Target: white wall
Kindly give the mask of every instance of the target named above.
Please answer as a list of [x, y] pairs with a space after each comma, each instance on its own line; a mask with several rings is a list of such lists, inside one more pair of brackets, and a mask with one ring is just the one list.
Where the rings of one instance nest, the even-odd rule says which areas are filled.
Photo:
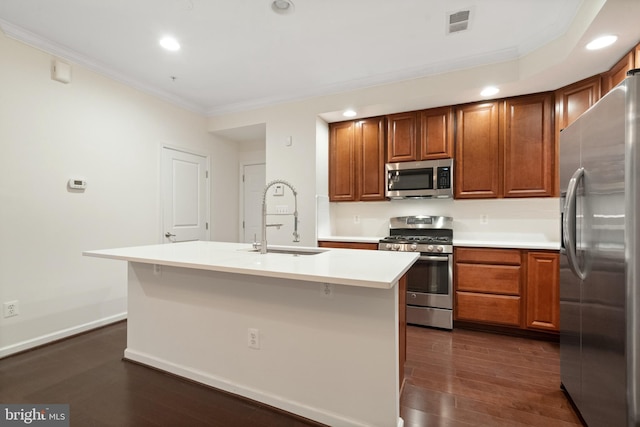
[[[559, 242], [559, 211], [560, 203], [558, 198], [523, 198], [517, 199], [471, 200], [412, 200], [396, 200], [384, 202], [330, 203], [330, 225], [325, 231], [325, 236], [347, 236], [380, 238], [389, 235], [388, 222], [390, 217], [410, 215], [437, 215], [454, 217], [454, 238], [462, 240], [502, 240], [515, 240], [517, 235], [532, 234], [529, 238], [537, 237], [540, 241]], [[496, 238], [497, 236], [511, 234], [509, 238]]]
[[[332, 298], [321, 297], [319, 283], [314, 282], [163, 266], [161, 275], [154, 274], [152, 264], [132, 263], [129, 274], [131, 315], [128, 327], [126, 358], [259, 401], [335, 427], [396, 427], [399, 418], [397, 285], [390, 289], [374, 289], [357, 286], [334, 285]], [[259, 329], [260, 350], [247, 348], [247, 328]], [[192, 325], [207, 325], [197, 329]]]
[[[126, 310], [126, 267], [123, 263], [81, 257], [83, 250], [159, 243], [160, 239], [159, 181], [160, 147], [164, 144], [188, 148], [210, 155], [212, 170], [212, 200], [224, 203], [224, 210], [215, 204], [212, 208], [213, 225], [212, 238], [218, 240], [234, 240], [238, 229], [227, 225], [237, 220], [237, 184], [219, 178], [237, 175], [237, 146], [208, 134], [205, 117], [184, 110], [72, 64], [72, 83], [63, 84], [50, 79], [51, 55], [8, 38], [0, 33], [0, 285], [0, 302], [19, 300], [20, 316], [0, 319], [0, 357], [25, 348], [123, 317]], [[81, 176], [89, 182], [86, 191], [77, 194], [66, 189], [67, 179]]]

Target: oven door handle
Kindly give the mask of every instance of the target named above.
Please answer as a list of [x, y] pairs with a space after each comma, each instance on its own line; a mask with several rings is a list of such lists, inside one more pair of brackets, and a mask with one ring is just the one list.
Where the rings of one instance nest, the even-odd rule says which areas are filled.
[[433, 261], [448, 262], [449, 260], [449, 256], [420, 256], [418, 260], [425, 261]]

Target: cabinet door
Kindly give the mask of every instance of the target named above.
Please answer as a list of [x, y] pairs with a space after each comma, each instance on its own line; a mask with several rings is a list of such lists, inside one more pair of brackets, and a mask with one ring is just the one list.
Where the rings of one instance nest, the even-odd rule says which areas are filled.
[[635, 61], [634, 68], [640, 68], [640, 44], [637, 44], [634, 50], [634, 57]]
[[330, 201], [352, 201], [356, 200], [356, 184], [355, 180], [356, 174], [355, 126], [355, 122], [330, 123], [329, 154], [329, 195]]
[[420, 160], [451, 158], [453, 149], [453, 109], [450, 107], [443, 107], [420, 111], [418, 114], [418, 133]]
[[417, 160], [416, 147], [416, 133], [417, 127], [416, 125], [417, 119], [415, 111], [408, 113], [404, 113], [387, 116], [388, 129], [387, 140], [387, 162], [394, 162], [413, 161]]
[[358, 187], [357, 199], [362, 201], [385, 200], [384, 181], [384, 143], [385, 139], [384, 128], [384, 117], [380, 117], [362, 120], [359, 120], [356, 125], [356, 148], [358, 155], [356, 168]]
[[559, 331], [559, 254], [554, 252], [529, 252], [527, 258], [527, 267], [528, 271], [527, 275], [526, 294], [526, 324], [528, 328], [540, 329], [551, 331]]
[[500, 192], [499, 169], [500, 161], [498, 118], [498, 102], [488, 102], [457, 107], [455, 162], [454, 175], [455, 175], [454, 188], [456, 198], [495, 198], [499, 196]]
[[626, 55], [607, 72], [603, 73], [602, 78], [602, 95], [606, 94], [618, 84], [624, 80], [626, 76], [626, 72], [634, 68], [634, 51], [632, 50]]
[[[597, 75], [557, 90], [555, 93], [555, 105], [556, 111], [554, 132], [557, 150], [555, 155], [556, 161], [556, 165], [559, 165], [559, 156], [560, 132], [572, 123], [583, 113], [593, 105], [600, 99], [601, 87], [601, 77]], [[556, 172], [556, 176], [554, 184], [554, 194], [559, 194], [559, 173]]]
[[601, 85], [601, 80], [600, 76], [594, 76], [589, 78], [557, 90], [555, 93], [556, 109], [556, 136], [560, 131], [568, 126], [572, 123], [583, 113], [600, 99]]
[[555, 141], [553, 137], [552, 93], [539, 94], [504, 100], [501, 129], [501, 136], [503, 156], [503, 197], [539, 197], [550, 196], [554, 195], [555, 171]]

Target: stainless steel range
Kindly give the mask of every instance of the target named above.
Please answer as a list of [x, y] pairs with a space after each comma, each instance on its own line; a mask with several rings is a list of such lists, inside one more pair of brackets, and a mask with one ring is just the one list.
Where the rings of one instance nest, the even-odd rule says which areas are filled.
[[390, 236], [379, 240], [378, 250], [420, 252], [421, 256], [407, 273], [407, 323], [449, 329], [453, 328], [453, 294], [452, 290], [453, 280], [453, 221], [452, 217], [436, 216], [406, 216], [389, 218]]

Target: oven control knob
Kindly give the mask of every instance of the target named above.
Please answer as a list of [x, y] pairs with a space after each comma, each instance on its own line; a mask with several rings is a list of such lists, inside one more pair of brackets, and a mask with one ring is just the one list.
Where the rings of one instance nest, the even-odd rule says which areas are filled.
[[393, 246], [389, 243], [386, 243], [385, 248], [387, 249], [391, 249], [392, 247]]
[[434, 246], [432, 245], [428, 245], [427, 248], [428, 251], [431, 252], [434, 250]]
[[411, 251], [416, 251], [417, 249], [417, 245], [416, 243], [412, 243], [410, 247]]
[[437, 249], [438, 252], [442, 252], [444, 251], [444, 247], [442, 246], [438, 246]]
[[397, 250], [396, 251], [400, 249], [400, 244], [396, 244], [398, 243], [394, 244], [393, 245], [393, 250]]

